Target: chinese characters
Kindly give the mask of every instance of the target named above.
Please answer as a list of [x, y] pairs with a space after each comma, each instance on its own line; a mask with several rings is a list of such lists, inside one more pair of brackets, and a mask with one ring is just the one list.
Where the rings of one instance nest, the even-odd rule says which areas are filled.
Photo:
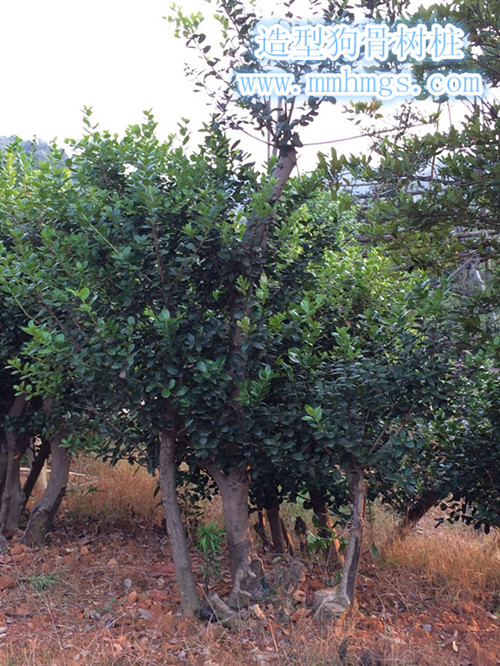
[[436, 62], [448, 60], [459, 60], [464, 58], [465, 34], [463, 30], [451, 24], [444, 25], [434, 24], [429, 31], [423, 24], [412, 27], [400, 23], [392, 33], [386, 24], [367, 24], [362, 27], [353, 27], [345, 24], [327, 25], [320, 24], [286, 27], [278, 23], [267, 26], [260, 23], [256, 39], [259, 47], [255, 53], [256, 58], [272, 60], [327, 60], [336, 61], [342, 57], [346, 60], [353, 61], [363, 58], [368, 62], [385, 62], [392, 53], [400, 63], [410, 58], [421, 62], [427, 57]]

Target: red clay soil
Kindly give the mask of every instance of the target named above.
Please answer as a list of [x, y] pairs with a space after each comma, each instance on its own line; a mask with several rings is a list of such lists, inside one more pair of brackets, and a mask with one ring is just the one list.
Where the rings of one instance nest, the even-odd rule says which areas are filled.
[[[406, 664], [437, 666], [497, 666], [500, 662], [500, 622], [490, 599], [481, 604], [461, 597], [441, 599], [414, 574], [365, 561], [359, 583], [359, 606], [355, 615], [340, 628], [329, 622], [320, 625], [310, 616], [314, 591], [331, 584], [318, 565], [306, 561], [306, 577], [294, 595], [271, 596], [261, 605], [262, 615], [259, 619], [252, 612], [236, 629], [180, 617], [174, 572], [166, 539], [158, 528], [136, 526], [133, 531], [103, 531], [97, 526], [65, 527], [61, 520], [46, 547], [35, 551], [20, 544], [15, 536], [9, 543], [9, 553], [0, 557], [0, 666], [66, 666], [70, 664], [109, 666], [194, 664], [208, 666], [230, 666], [234, 664], [290, 665], [349, 664], [371, 665]], [[225, 571], [215, 587], [221, 596], [230, 590], [229, 574]], [[200, 555], [193, 553], [197, 579], [202, 580]], [[265, 565], [272, 568], [271, 557]]]

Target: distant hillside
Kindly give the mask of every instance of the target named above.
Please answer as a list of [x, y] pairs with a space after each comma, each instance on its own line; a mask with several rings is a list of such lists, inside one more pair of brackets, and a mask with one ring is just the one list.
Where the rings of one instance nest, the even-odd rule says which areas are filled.
[[[42, 140], [34, 139], [30, 141], [21, 139], [21, 146], [26, 152], [30, 152], [34, 154], [38, 162], [47, 160], [47, 157], [51, 149], [50, 145]], [[0, 136], [0, 150], [4, 150], [4, 148], [20, 137], [13, 135], [9, 137], [5, 136]]]

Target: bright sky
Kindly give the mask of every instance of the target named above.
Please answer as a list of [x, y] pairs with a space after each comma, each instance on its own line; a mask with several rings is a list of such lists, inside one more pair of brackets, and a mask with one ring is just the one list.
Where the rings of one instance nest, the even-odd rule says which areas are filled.
[[[3, 29], [0, 44], [0, 61], [2, 68], [2, 97], [0, 103], [0, 135], [17, 134], [26, 140], [36, 136], [46, 141], [56, 138], [60, 145], [66, 137], [78, 138], [82, 134], [81, 110], [84, 105], [93, 107], [95, 120], [104, 129], [121, 133], [127, 125], [142, 121], [142, 110], [152, 108], [159, 125], [159, 133], [163, 138], [176, 129], [177, 123], [182, 116], [191, 118], [196, 126], [208, 115], [202, 95], [193, 93], [193, 85], [184, 74], [183, 65], [187, 52], [183, 41], [174, 38], [172, 26], [161, 18], [169, 12], [170, 0], [14, 0], [4, 0], [0, 6], [0, 23]], [[347, 137], [359, 133], [356, 127], [348, 123], [340, 112], [342, 105], [328, 105], [321, 119], [304, 134], [304, 140], [311, 142]], [[302, 168], [307, 168], [319, 148], [310, 148], [310, 158], [302, 161]], [[347, 149], [356, 152], [364, 146], [359, 142], [349, 143]], [[190, 7], [207, 7], [198, 0], [190, 0]], [[248, 149], [258, 143], [244, 145]], [[265, 156], [261, 149], [259, 159]]]
[[0, 62], [2, 66], [2, 96], [0, 118], [0, 134], [9, 135], [15, 133], [30, 139], [34, 134], [46, 140], [81, 135], [81, 110], [84, 105], [92, 106], [102, 127], [120, 132], [129, 124], [140, 121], [144, 109], [153, 108], [165, 134], [174, 129], [178, 118], [191, 112], [195, 103], [183, 75], [183, 43], [174, 38], [170, 27], [162, 17], [168, 12], [169, 2], [164, 0], [4, 0], [0, 7], [2, 34], [0, 42]]

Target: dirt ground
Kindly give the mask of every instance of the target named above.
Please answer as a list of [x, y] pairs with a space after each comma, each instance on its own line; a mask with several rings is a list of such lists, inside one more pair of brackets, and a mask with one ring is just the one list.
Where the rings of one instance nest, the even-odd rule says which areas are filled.
[[[227, 666], [253, 664], [260, 666], [500, 666], [500, 535], [484, 536], [460, 525], [434, 529], [436, 515], [429, 514], [401, 546], [380, 556], [368, 545], [382, 542], [394, 518], [381, 509], [365, 530], [367, 550], [363, 557], [358, 586], [358, 608], [341, 626], [313, 617], [312, 606], [315, 591], [336, 584], [339, 572], [313, 553], [302, 554], [305, 576], [289, 590], [271, 590], [267, 599], [232, 626], [182, 617], [168, 542], [162, 524], [162, 509], [154, 492], [157, 482], [143, 470], [120, 464], [113, 468], [85, 458], [77, 462], [67, 494], [53, 530], [44, 547], [33, 550], [21, 544], [17, 535], [9, 541], [9, 552], [0, 556], [0, 666], [175, 666]], [[220, 502], [215, 501], [194, 512], [188, 498], [179, 493], [187, 520], [222, 523]], [[231, 582], [227, 561], [221, 561], [221, 571], [214, 571], [210, 587], [223, 597], [230, 592]], [[291, 568], [288, 558], [267, 553], [263, 557], [267, 573]], [[204, 565], [201, 553], [193, 547], [192, 560], [202, 597]], [[285, 509], [285, 518], [293, 525], [294, 516]]]
[[[318, 563], [306, 559], [306, 577], [296, 590], [288, 594], [272, 596], [261, 605], [262, 617], [250, 613], [240, 626], [229, 628], [192, 619], [181, 617], [173, 567], [166, 538], [159, 526], [137, 524], [122, 528], [105, 528], [98, 522], [76, 527], [61, 518], [46, 547], [33, 551], [12, 538], [9, 553], [0, 557], [0, 662], [1, 666], [133, 665], [161, 665], [188, 664], [210, 666], [240, 664], [284, 665], [343, 664], [407, 664], [442, 666], [496, 666], [500, 657], [500, 624], [496, 597], [479, 602], [457, 594], [440, 599], [434, 587], [417, 574], [365, 558], [359, 582], [359, 607], [356, 614], [341, 627], [315, 621], [310, 614], [314, 592], [332, 583]], [[222, 596], [230, 590], [229, 574], [226, 569], [214, 587]], [[194, 552], [194, 566], [200, 581], [202, 564], [200, 555]], [[266, 568], [276, 566], [268, 556]]]

